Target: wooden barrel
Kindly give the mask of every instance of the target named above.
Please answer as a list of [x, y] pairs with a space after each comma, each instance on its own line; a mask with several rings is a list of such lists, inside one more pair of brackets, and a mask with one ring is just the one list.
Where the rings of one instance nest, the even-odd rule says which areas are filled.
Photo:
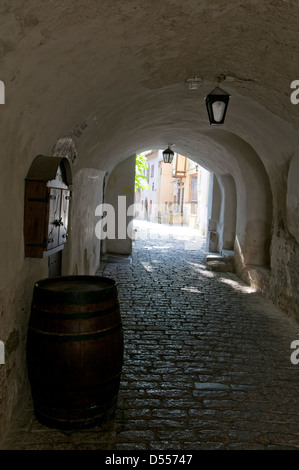
[[33, 298], [27, 338], [27, 363], [35, 414], [39, 421], [51, 427], [70, 429], [84, 428], [100, 424], [113, 416], [116, 408], [123, 360], [123, 334], [116, 282], [112, 279], [98, 276], [62, 276], [38, 281], [34, 286]]

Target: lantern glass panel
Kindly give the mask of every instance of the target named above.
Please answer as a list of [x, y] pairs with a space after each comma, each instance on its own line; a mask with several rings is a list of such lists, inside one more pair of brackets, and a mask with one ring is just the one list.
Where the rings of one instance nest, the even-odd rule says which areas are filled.
[[220, 122], [222, 121], [225, 110], [226, 104], [222, 101], [216, 101], [212, 103], [212, 104], [214, 119], [216, 122]]

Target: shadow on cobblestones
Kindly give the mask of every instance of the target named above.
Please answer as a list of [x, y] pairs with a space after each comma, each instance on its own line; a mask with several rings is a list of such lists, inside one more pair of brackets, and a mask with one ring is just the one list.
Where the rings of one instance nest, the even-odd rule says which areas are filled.
[[290, 343], [299, 337], [299, 326], [239, 280], [233, 273], [218, 273], [207, 270], [205, 266], [205, 240], [193, 231], [180, 226], [179, 230], [138, 222], [131, 263], [101, 263], [98, 274], [117, 279], [122, 316], [125, 345], [125, 356], [117, 411], [114, 420], [101, 427], [78, 432], [61, 432], [41, 426], [34, 418], [30, 397], [15, 420], [1, 448], [6, 449], [95, 449], [112, 450], [265, 449], [299, 449], [299, 367], [290, 362]]

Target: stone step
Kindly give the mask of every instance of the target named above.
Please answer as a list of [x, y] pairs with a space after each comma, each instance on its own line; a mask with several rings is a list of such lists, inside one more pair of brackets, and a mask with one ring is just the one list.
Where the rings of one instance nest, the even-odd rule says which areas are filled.
[[[233, 272], [234, 270], [234, 265], [233, 260], [234, 258], [232, 254], [234, 252], [229, 252], [223, 249], [222, 253], [209, 253], [206, 257], [206, 266], [208, 270], [219, 272]], [[223, 253], [223, 251], [225, 251], [225, 253]]]
[[221, 253], [223, 257], [224, 258], [232, 262], [234, 261], [234, 257], [235, 253], [233, 250], [222, 250]]
[[105, 263], [113, 263], [128, 264], [132, 264], [132, 257], [130, 256], [118, 254], [111, 253], [107, 253], [102, 257], [101, 261]]

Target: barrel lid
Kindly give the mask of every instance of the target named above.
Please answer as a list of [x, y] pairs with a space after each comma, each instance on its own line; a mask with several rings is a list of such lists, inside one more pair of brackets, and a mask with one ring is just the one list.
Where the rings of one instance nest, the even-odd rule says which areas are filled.
[[34, 286], [34, 297], [52, 303], [77, 304], [93, 303], [116, 295], [117, 291], [116, 281], [111, 278], [99, 276], [85, 275], [63, 276], [43, 279], [36, 282]]

